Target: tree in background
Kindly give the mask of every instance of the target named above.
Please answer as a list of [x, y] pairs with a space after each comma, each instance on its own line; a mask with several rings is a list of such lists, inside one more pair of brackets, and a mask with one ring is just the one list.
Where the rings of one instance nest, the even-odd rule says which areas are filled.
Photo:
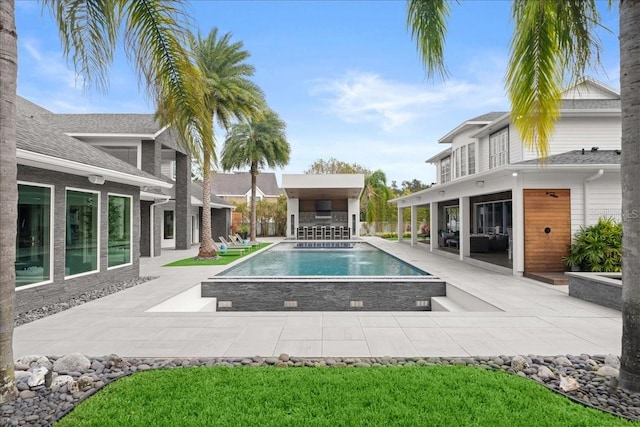
[[[46, 0], [45, 4], [55, 17], [59, 27], [65, 56], [72, 58], [77, 72], [86, 86], [105, 90], [108, 85], [108, 71], [119, 35], [123, 36], [125, 45], [139, 78], [158, 107], [157, 116], [162, 125], [172, 125], [180, 135], [185, 149], [191, 153], [195, 153], [201, 140], [211, 136], [203, 101], [203, 90], [189, 54], [184, 48], [190, 21], [180, 8], [180, 1], [159, 0], [152, 2], [117, 0], [102, 2], [59, 0]], [[0, 5], [0, 111], [0, 229], [0, 403], [14, 398], [16, 394], [13, 364], [13, 336], [15, 289], [15, 239], [17, 215], [16, 112], [17, 60], [17, 34], [15, 24], [15, 1], [3, 0]]]
[[245, 62], [251, 56], [243, 47], [243, 42], [231, 42], [231, 32], [219, 37], [217, 28], [213, 28], [205, 39], [200, 35], [191, 38], [191, 48], [194, 54], [206, 89], [204, 98], [211, 128], [211, 138], [202, 141], [202, 170], [203, 204], [201, 242], [198, 258], [210, 258], [216, 255], [212, 237], [211, 213], [207, 203], [210, 199], [212, 165], [217, 163], [215, 156], [215, 142], [213, 132], [214, 122], [227, 131], [230, 128], [232, 121], [250, 118], [258, 114], [264, 103], [264, 97], [260, 88], [249, 79], [255, 73], [255, 68]]
[[[546, 156], [550, 139], [559, 114], [560, 94], [566, 79], [576, 81], [582, 77], [594, 58], [598, 63], [600, 48], [595, 30], [601, 26], [596, 0], [573, 0], [537, 1], [517, 0], [512, 3], [514, 32], [506, 78], [506, 85], [511, 105], [511, 116], [522, 139], [527, 146]], [[622, 113], [622, 163], [621, 167], [622, 189], [623, 266], [622, 270], [623, 300], [622, 318], [623, 322], [621, 366], [619, 383], [622, 388], [636, 392], [640, 391], [640, 184], [640, 140], [640, 55], [640, 0], [621, 0], [619, 4], [620, 26], [620, 90]], [[438, 74], [443, 77], [448, 73], [444, 64], [444, 44], [447, 18], [450, 12], [451, 1], [443, 0], [409, 0], [407, 22], [430, 77]]]
[[251, 199], [250, 242], [256, 242], [256, 197], [257, 177], [261, 170], [266, 167], [273, 168], [286, 166], [290, 159], [290, 146], [287, 141], [285, 132], [286, 126], [285, 122], [280, 119], [276, 113], [270, 110], [266, 110], [260, 116], [233, 125], [227, 135], [222, 153], [221, 163], [224, 170], [240, 169], [248, 166], [251, 174]]
[[287, 200], [286, 195], [282, 194], [278, 198], [276, 202], [265, 200], [258, 200], [256, 206], [256, 212], [257, 224], [260, 224], [260, 231], [262, 236], [274, 235], [281, 236], [285, 235], [286, 230], [287, 210]]
[[310, 166], [311, 167], [303, 172], [306, 174], [358, 174], [370, 175], [372, 171], [356, 163], [350, 164], [331, 157], [327, 162], [322, 159], [317, 160]]
[[365, 215], [366, 220], [368, 224], [376, 224], [376, 231], [382, 231], [380, 226], [382, 222], [390, 220], [390, 213], [393, 209], [388, 202], [392, 197], [392, 191], [387, 185], [386, 180], [386, 176], [382, 170], [378, 170], [365, 177], [364, 191], [361, 197], [361, 208]]

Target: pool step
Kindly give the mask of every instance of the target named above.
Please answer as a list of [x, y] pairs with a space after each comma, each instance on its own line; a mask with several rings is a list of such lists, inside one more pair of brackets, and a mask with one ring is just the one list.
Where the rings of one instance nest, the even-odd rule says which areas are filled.
[[431, 311], [448, 312], [463, 312], [468, 310], [458, 304], [450, 298], [446, 297], [431, 297]]

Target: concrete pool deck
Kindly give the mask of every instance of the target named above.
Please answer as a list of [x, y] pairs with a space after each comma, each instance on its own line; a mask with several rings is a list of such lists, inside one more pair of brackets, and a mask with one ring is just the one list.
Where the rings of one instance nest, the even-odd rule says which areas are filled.
[[160, 278], [16, 328], [14, 334], [14, 359], [30, 354], [57, 355], [79, 352], [89, 356], [101, 356], [112, 353], [125, 357], [227, 357], [276, 356], [282, 353], [303, 357], [456, 356], [534, 354], [620, 354], [622, 321], [621, 312], [570, 297], [566, 286], [553, 286], [525, 278], [502, 274], [429, 252], [426, 245], [411, 246], [407, 243], [390, 242], [375, 238], [364, 238], [394, 255], [438, 276], [456, 287], [479, 297], [503, 311], [470, 312], [152, 312], [148, 310], [190, 289], [229, 266], [189, 267], [160, 267], [168, 262], [196, 255], [197, 247], [184, 251], [164, 250], [159, 258], [141, 258], [141, 275]]

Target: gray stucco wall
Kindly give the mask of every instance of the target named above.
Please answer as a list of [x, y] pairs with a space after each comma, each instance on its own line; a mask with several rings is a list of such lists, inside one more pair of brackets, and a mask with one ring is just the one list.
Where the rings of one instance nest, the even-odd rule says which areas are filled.
[[[26, 289], [16, 288], [16, 315], [52, 303], [62, 301], [89, 291], [102, 288], [110, 284], [139, 278], [140, 229], [139, 188], [127, 185], [109, 182], [102, 185], [91, 184], [86, 177], [67, 174], [18, 165], [18, 180], [27, 183], [53, 185], [53, 210], [54, 214], [53, 233], [53, 283], [46, 284]], [[78, 190], [91, 190], [100, 192], [100, 210], [99, 271], [79, 277], [65, 280], [65, 244], [66, 222], [66, 192], [68, 186]], [[108, 269], [108, 193], [132, 196], [132, 261], [131, 265]]]
[[[615, 276], [616, 273], [565, 273], [568, 277], [569, 281], [569, 296], [577, 298], [603, 306], [622, 311], [622, 284], [621, 280], [605, 277], [606, 275]], [[620, 276], [620, 273], [616, 274]]]

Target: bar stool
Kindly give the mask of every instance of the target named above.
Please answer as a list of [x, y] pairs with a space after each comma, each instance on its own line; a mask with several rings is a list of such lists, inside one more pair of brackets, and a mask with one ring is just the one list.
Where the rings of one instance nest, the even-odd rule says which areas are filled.
[[323, 233], [323, 239], [328, 240], [332, 239], [331, 238], [331, 231], [330, 227], [324, 226], [322, 227]]
[[322, 230], [320, 227], [314, 226], [313, 229], [314, 239], [317, 240], [321, 240], [322, 238]]
[[303, 227], [304, 231], [304, 236], [305, 240], [309, 240], [312, 239], [312, 230], [310, 230], [308, 226], [305, 226]]
[[342, 233], [342, 238], [347, 240], [350, 239], [350, 228], [348, 227], [344, 228], [343, 227], [341, 231]]
[[335, 240], [337, 239], [336, 233], [337, 234], [335, 226], [331, 226], [330, 229], [330, 239]]

